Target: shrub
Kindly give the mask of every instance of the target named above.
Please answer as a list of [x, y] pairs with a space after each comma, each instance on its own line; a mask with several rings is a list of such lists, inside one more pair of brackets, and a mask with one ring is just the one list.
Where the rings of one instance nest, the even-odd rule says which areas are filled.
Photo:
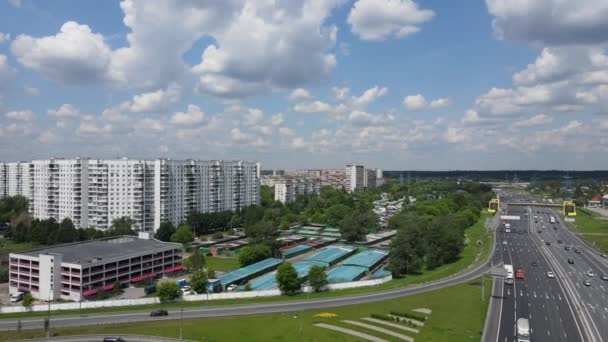
[[424, 322], [428, 318], [425, 316], [419, 315], [411, 313], [394, 311], [390, 311], [390, 314], [396, 316], [412, 319]]

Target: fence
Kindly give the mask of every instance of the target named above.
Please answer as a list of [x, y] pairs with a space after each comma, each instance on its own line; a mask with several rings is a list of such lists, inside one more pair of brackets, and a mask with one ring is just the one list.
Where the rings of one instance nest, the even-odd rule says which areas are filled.
[[[161, 302], [157, 296], [152, 298], [131, 299], [117, 300], [90, 301], [82, 302], [60, 303], [50, 304], [50, 310], [54, 311], [97, 308], [142, 305], [157, 304]], [[223, 299], [232, 299], [279, 296], [281, 291], [277, 289], [273, 290], [253, 291], [247, 291], [220, 293], [191, 295], [184, 296], [183, 300], [188, 302], [195, 301], [218, 300]], [[342, 289], [358, 287], [375, 286], [389, 281], [393, 278], [390, 275], [384, 278], [333, 284], [326, 285], [329, 290]], [[42, 304], [40, 305], [33, 305], [29, 308], [21, 306], [8, 306], [0, 307], [0, 314], [31, 312], [43, 312], [49, 310], [48, 304]], [[311, 286], [303, 286], [302, 292], [312, 292]]]

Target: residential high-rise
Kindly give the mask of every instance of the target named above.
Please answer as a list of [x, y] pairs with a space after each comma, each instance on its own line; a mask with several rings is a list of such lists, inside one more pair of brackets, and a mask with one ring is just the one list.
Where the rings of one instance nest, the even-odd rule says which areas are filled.
[[305, 177], [294, 177], [287, 176], [274, 179], [272, 183], [274, 187], [274, 199], [283, 203], [293, 202], [297, 197], [312, 194], [319, 194], [321, 189], [321, 180], [317, 178]]
[[113, 160], [73, 159], [53, 159], [14, 163], [0, 163], [0, 197], [22, 195], [29, 199], [31, 212], [34, 218], [46, 219], [51, 217], [60, 220], [70, 218], [77, 227], [93, 227], [99, 229], [108, 229], [114, 220], [126, 216], [133, 220], [135, 229], [142, 231], [155, 231], [163, 221], [178, 225], [192, 212], [214, 212], [240, 209], [246, 206], [259, 203], [259, 163], [242, 161], [210, 161], [188, 160], [179, 161], [163, 159], [149, 160], [133, 160], [124, 158]]
[[346, 166], [346, 190], [351, 193], [357, 189], [365, 187], [365, 169], [363, 165], [350, 164]]
[[377, 186], [377, 179], [376, 174], [377, 174], [375, 169], [365, 169], [364, 172], [364, 187], [367, 188], [373, 188]]

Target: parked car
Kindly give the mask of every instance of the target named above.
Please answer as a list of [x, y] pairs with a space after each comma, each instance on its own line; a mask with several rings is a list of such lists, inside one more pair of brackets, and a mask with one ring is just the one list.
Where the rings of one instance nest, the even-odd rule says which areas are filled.
[[551, 242], [547, 241], [545, 242], [547, 246], [550, 246], [551, 244]]
[[557, 240], [558, 245], [559, 244], [562, 244], [563, 241], [561, 240]]
[[228, 292], [232, 292], [232, 291], [236, 290], [237, 286], [238, 285], [233, 284], [229, 286], [228, 285], [227, 290]]
[[161, 309], [159, 310], [155, 310], [150, 313], [150, 317], [168, 316], [168, 311], [166, 310]]
[[565, 250], [569, 250], [572, 248], [569, 246], [565, 246], [564, 248]]
[[588, 275], [586, 276], [593, 277], [595, 276], [595, 273], [591, 270], [589, 270], [586, 274]]
[[608, 275], [605, 274], [601, 276], [601, 279], [605, 281], [608, 281]]
[[584, 286], [591, 286], [591, 282], [589, 280], [585, 280], [583, 283]]
[[575, 249], [575, 253], [578, 254], [582, 253], [581, 252], [579, 249]]

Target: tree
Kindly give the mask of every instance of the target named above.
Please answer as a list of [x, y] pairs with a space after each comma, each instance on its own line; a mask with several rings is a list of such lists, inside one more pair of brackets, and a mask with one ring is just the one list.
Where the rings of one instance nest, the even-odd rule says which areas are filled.
[[208, 277], [207, 273], [203, 270], [199, 270], [195, 272], [191, 275], [190, 285], [191, 283], [192, 288], [195, 292], [200, 294], [202, 293], [206, 293], [207, 291]]
[[71, 219], [67, 218], [64, 218], [59, 225], [58, 238], [58, 242], [63, 243], [67, 243], [77, 241], [79, 237], [79, 234], [73, 223]]
[[339, 222], [351, 213], [351, 208], [343, 204], [335, 204], [328, 208], [327, 209], [325, 215], [327, 224], [334, 226], [338, 226]]
[[186, 244], [191, 242], [194, 241], [194, 234], [192, 230], [191, 226], [184, 224], [179, 226], [174, 234], [172, 234], [171, 239], [172, 242], [178, 242], [176, 243]]
[[269, 245], [269, 246], [273, 244], [278, 236], [279, 236], [279, 232], [276, 225], [269, 221], [261, 221], [257, 223], [246, 227], [246, 233], [252, 244], [258, 244], [263, 243]]
[[215, 232], [212, 236], [212, 239], [215, 240], [220, 240], [224, 238], [224, 234], [222, 232], [218, 231], [219, 232]]
[[122, 293], [123, 292], [120, 281], [116, 280], [118, 281], [115, 282], [110, 295], [112, 296], [116, 296]]
[[157, 292], [161, 302], [166, 302], [173, 301], [179, 298], [182, 294], [181, 289], [176, 283], [172, 282], [165, 282], [160, 284], [157, 288]]
[[113, 221], [111, 226], [106, 235], [109, 236], [132, 235], [136, 235], [135, 231], [132, 228], [133, 224], [133, 220], [127, 216], [122, 217], [118, 218]]
[[158, 230], [156, 231], [155, 238], [161, 241], [167, 242], [171, 241], [171, 237], [176, 231], [175, 227], [169, 222], [165, 222], [161, 223]]
[[294, 295], [301, 287], [301, 283], [297, 273], [293, 265], [289, 262], [285, 262], [279, 266], [276, 274], [276, 278], [279, 288], [283, 294], [290, 295]]
[[262, 244], [252, 245], [246, 246], [241, 249], [239, 253], [239, 260], [241, 267], [244, 267], [257, 262], [264, 260], [272, 255], [271, 249], [267, 246]]
[[368, 232], [363, 219], [363, 215], [355, 211], [350, 215], [347, 216], [339, 222], [339, 226], [340, 232], [343, 238], [350, 242], [360, 241], [364, 240], [367, 233]]
[[308, 277], [310, 285], [315, 292], [320, 292], [328, 283], [326, 274], [324, 271], [323, 267], [317, 265], [313, 265], [310, 270]]
[[194, 248], [192, 255], [188, 258], [192, 261], [192, 265], [191, 269], [195, 271], [201, 270], [205, 264], [205, 260], [204, 255], [201, 254], [198, 248]]
[[260, 192], [261, 206], [267, 208], [273, 205], [274, 203], [274, 190], [273, 188], [268, 186], [262, 185], [260, 188]]
[[209, 279], [215, 279], [216, 277], [215, 271], [212, 269], [207, 269], [207, 275]]
[[33, 302], [33, 298], [30, 292], [26, 292], [23, 297], [22, 305], [26, 308], [30, 308], [32, 306]]
[[108, 298], [108, 295], [102, 286], [100, 289], [99, 287], [96, 297], [97, 300], [104, 300]]

